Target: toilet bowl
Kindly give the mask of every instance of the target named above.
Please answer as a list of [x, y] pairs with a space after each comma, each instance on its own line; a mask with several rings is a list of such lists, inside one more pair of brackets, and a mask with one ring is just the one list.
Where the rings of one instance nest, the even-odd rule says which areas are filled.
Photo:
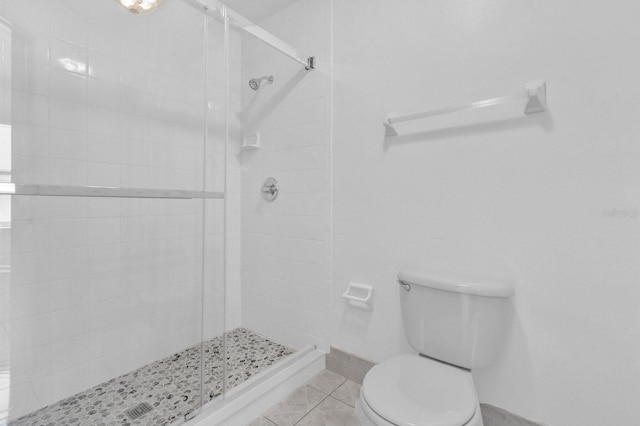
[[398, 274], [404, 328], [409, 343], [420, 355], [405, 354], [394, 357], [373, 367], [365, 376], [356, 408], [357, 416], [362, 426], [483, 426], [482, 416], [470, 368], [485, 366], [495, 357], [505, 333], [510, 307], [509, 298], [515, 293], [509, 282], [460, 274], [455, 271], [427, 271], [405, 270]]
[[481, 415], [471, 373], [467, 370], [424, 357], [413, 355], [400, 355], [375, 366], [367, 373], [362, 386], [361, 395], [356, 407], [358, 416], [362, 425], [381, 426], [482, 426]]

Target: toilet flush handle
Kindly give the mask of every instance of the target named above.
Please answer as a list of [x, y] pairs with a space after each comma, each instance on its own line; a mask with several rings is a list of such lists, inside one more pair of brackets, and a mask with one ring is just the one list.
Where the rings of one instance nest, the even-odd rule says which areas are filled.
[[404, 288], [404, 290], [409, 291], [411, 290], [411, 286], [410, 284], [405, 282], [401, 280], [398, 280], [398, 284]]

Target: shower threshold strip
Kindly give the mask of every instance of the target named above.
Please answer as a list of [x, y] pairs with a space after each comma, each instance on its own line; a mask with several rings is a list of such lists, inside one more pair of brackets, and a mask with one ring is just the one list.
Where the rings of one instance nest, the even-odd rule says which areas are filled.
[[80, 186], [37, 184], [0, 183], [0, 195], [50, 196], [85, 197], [126, 198], [178, 199], [224, 199], [224, 192], [201, 191], [168, 189], [126, 188], [98, 186]]

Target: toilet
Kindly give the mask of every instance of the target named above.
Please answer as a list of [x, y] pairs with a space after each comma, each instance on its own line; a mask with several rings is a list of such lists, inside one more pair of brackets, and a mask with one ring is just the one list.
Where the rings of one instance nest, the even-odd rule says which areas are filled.
[[483, 426], [479, 403], [470, 369], [488, 365], [496, 356], [503, 343], [511, 308], [510, 299], [515, 293], [510, 281], [466, 274], [455, 271], [413, 270], [399, 271], [398, 279], [404, 328], [408, 342], [420, 355], [402, 354], [376, 365], [365, 376], [356, 409], [357, 416], [362, 426]]

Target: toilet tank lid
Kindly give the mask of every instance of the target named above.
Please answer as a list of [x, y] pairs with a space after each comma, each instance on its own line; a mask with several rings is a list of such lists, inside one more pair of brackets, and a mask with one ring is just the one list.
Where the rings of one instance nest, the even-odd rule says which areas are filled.
[[490, 297], [508, 298], [515, 294], [513, 287], [509, 281], [500, 278], [484, 277], [480, 275], [473, 275], [465, 272], [449, 271], [407, 269], [399, 270], [398, 276], [398, 280], [403, 283], [416, 285], [451, 292]]

